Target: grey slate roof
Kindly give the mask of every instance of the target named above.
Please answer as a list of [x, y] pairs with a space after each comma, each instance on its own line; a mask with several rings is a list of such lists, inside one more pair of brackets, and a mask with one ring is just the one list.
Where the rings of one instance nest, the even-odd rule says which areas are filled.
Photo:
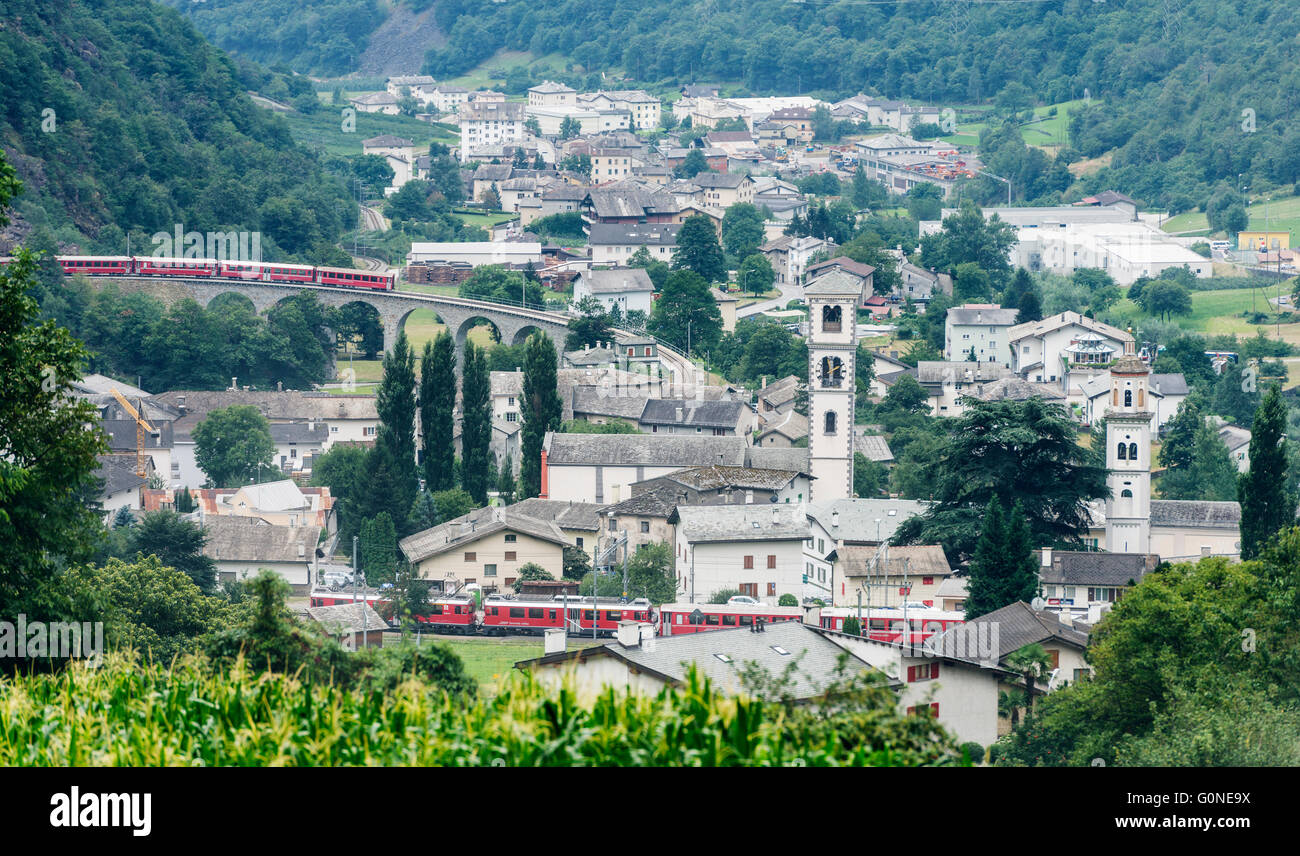
[[[874, 542], [889, 539], [902, 522], [918, 514], [924, 513], [930, 506], [928, 502], [913, 500], [857, 498], [808, 503], [807, 515], [816, 521], [833, 537], [840, 541], [853, 542]], [[838, 512], [838, 527], [833, 522], [834, 512]], [[881, 519], [878, 537], [876, 519]]]
[[320, 607], [308, 607], [307, 614], [329, 634], [335, 636], [374, 631], [383, 631], [388, 625], [376, 611], [367, 603], [362, 602]]
[[901, 575], [905, 572], [911, 576], [946, 576], [952, 573], [942, 545], [890, 546], [883, 569], [873, 568], [877, 550], [876, 546], [860, 545], [847, 545], [836, 550], [846, 576], [863, 576], [869, 573], [876, 574]]
[[878, 462], [886, 462], [893, 461], [894, 457], [885, 438], [877, 435], [855, 436], [854, 443], [854, 452], [860, 452], [871, 461]]
[[1015, 651], [1029, 644], [1058, 642], [1083, 650], [1087, 647], [1088, 635], [1060, 622], [1054, 613], [1043, 611], [1036, 612], [1023, 602], [1017, 602], [969, 621], [945, 633], [933, 642], [933, 648], [943, 652], [980, 650], [975, 641], [981, 638], [980, 628], [986, 625], [996, 629], [997, 657], [999, 663]]
[[802, 541], [812, 536], [801, 505], [774, 504], [770, 505], [747, 504], [740, 505], [678, 506], [667, 522], [676, 524], [678, 533], [689, 543], [721, 543], [755, 541]]
[[1051, 566], [1039, 566], [1043, 583], [1088, 586], [1127, 586], [1131, 581], [1138, 582], [1158, 564], [1159, 556], [1135, 553], [1116, 553], [1054, 550], [1051, 554]]
[[1229, 529], [1235, 530], [1239, 528], [1241, 517], [1241, 506], [1236, 502], [1161, 500], [1151, 500], [1150, 505], [1150, 523], [1154, 526], [1176, 526], [1206, 528]]
[[595, 223], [589, 227], [589, 245], [607, 245], [640, 244], [652, 246], [676, 246], [676, 234], [681, 229], [679, 224], [644, 224], [630, 225]]
[[513, 169], [513, 164], [496, 164], [487, 163], [478, 165], [473, 174], [474, 181], [496, 181], [501, 182], [507, 180], [511, 177]]
[[1152, 392], [1163, 396], [1168, 395], [1187, 395], [1190, 391], [1183, 373], [1162, 373], [1150, 375], [1148, 385]]
[[101, 494], [107, 496], [142, 486], [146, 483], [146, 478], [138, 476], [135, 471], [136, 459], [134, 455], [98, 455], [97, 465], [94, 475], [105, 483]]
[[728, 487], [746, 489], [781, 490], [800, 474], [796, 471], [710, 465], [680, 470], [662, 477], [682, 484], [697, 490], [714, 490]]
[[329, 435], [328, 426], [322, 422], [311, 424], [304, 422], [294, 422], [292, 423], [271, 423], [270, 430], [272, 440], [276, 443], [310, 444], [314, 443], [323, 444]]
[[805, 296], [861, 296], [864, 288], [864, 279], [840, 269], [834, 269], [808, 282], [803, 289]]
[[[594, 386], [574, 386], [572, 392], [572, 411], [575, 417], [590, 415], [621, 418], [635, 421], [639, 418], [646, 405], [646, 399], [627, 394], [611, 394], [606, 388]], [[583, 365], [582, 357], [595, 355], [595, 350], [585, 355], [581, 352], [575, 352], [576, 359], [570, 359], [576, 365]], [[605, 364], [615, 359], [611, 357], [594, 364]], [[631, 393], [637, 390], [619, 390], [618, 393]], [[601, 349], [601, 353], [610, 354], [608, 350]]]
[[980, 385], [973, 391], [964, 396], [984, 401], [1022, 401], [1037, 397], [1049, 401], [1064, 400], [1065, 396], [1053, 386], [1027, 381], [1017, 377], [1006, 377]]
[[747, 407], [743, 402], [722, 400], [716, 401], [704, 401], [668, 399], [647, 399], [639, 421], [644, 424], [735, 429]]
[[1013, 326], [1018, 313], [1018, 309], [1004, 309], [999, 306], [983, 304], [970, 304], [959, 307], [948, 308], [946, 319], [948, 324], [960, 325]]
[[645, 269], [633, 268], [620, 268], [609, 270], [595, 270], [582, 273], [578, 276], [593, 294], [617, 294], [635, 292], [652, 292], [655, 288]]
[[511, 505], [507, 509], [541, 520], [552, 520], [562, 529], [579, 529], [595, 531], [600, 529], [600, 519], [603, 506], [592, 503], [527, 498]]
[[755, 446], [747, 449], [746, 466], [758, 468], [786, 470], [795, 470], [805, 473], [810, 473], [809, 459], [810, 453], [809, 449], [796, 447], [788, 448]]
[[[796, 621], [769, 623], [761, 634], [748, 629], [722, 630], [656, 638], [652, 652], [639, 647], [626, 647], [615, 641], [603, 646], [516, 663], [518, 669], [601, 655], [613, 657], [674, 684], [684, 683], [689, 666], [693, 665], [718, 688], [731, 694], [742, 691], [740, 673], [747, 663], [755, 663], [773, 677], [784, 674], [792, 662], [797, 662], [789, 690], [796, 699], [812, 698], [837, 679], [873, 670], [868, 663], [849, 653], [813, 628]], [[836, 673], [841, 663], [845, 668], [843, 675]], [[720, 654], [728, 658], [729, 662], [719, 659]], [[788, 654], [781, 654], [776, 648], [784, 649]]]
[[706, 173], [697, 174], [691, 181], [701, 188], [706, 188], [710, 189], [717, 188], [733, 189], [738, 188], [749, 178], [746, 174], [723, 173]]
[[741, 437], [648, 435], [610, 435], [547, 433], [548, 465], [661, 466], [685, 467], [712, 464], [739, 466], [745, 463], [746, 441]]
[[916, 367], [918, 383], [927, 384], [937, 384], [945, 382], [966, 383], [993, 381], [1010, 374], [1009, 370], [999, 363], [991, 362], [953, 361], [919, 361]]
[[321, 526], [282, 526], [269, 524], [257, 518], [249, 517], [205, 515], [203, 527], [207, 540], [202, 553], [217, 561], [243, 562], [312, 563], [318, 544]]
[[402, 539], [398, 545], [410, 563], [417, 563], [431, 557], [469, 545], [490, 534], [505, 530], [517, 532], [564, 546], [570, 542], [556, 524], [550, 519], [539, 519], [516, 510], [514, 506], [503, 508], [482, 508]]
[[604, 508], [604, 512], [619, 515], [638, 515], [667, 518], [671, 514], [677, 503], [677, 493], [668, 485], [656, 485], [621, 502]]

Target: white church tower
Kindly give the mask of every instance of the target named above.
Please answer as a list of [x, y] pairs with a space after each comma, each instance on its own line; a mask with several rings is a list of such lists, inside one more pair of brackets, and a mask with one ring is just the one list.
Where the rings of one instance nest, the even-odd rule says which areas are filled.
[[810, 489], [811, 498], [818, 502], [852, 497], [853, 475], [853, 435], [857, 308], [870, 281], [838, 269], [810, 281], [803, 290], [809, 306], [809, 400], [808, 404], [810, 468], [813, 479]]
[[1107, 478], [1110, 494], [1106, 507], [1106, 551], [1120, 553], [1150, 553], [1150, 465], [1152, 413], [1149, 409], [1148, 390], [1149, 369], [1133, 352], [1132, 341], [1125, 343], [1125, 353], [1113, 363], [1110, 371], [1111, 391], [1109, 406], [1105, 409]]

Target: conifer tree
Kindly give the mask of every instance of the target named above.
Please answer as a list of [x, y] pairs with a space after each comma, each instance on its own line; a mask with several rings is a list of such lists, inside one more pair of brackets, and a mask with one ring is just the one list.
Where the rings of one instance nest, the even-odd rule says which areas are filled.
[[489, 376], [485, 351], [467, 342], [465, 348], [465, 362], [462, 375], [462, 486], [478, 505], [485, 505], [487, 501], [491, 432], [491, 412]]
[[420, 402], [423, 439], [424, 476], [427, 491], [434, 492], [451, 489], [455, 486], [453, 432], [456, 391], [454, 344], [450, 333], [445, 330], [424, 347], [421, 366]]
[[536, 333], [528, 338], [525, 351], [522, 407], [521, 468], [522, 497], [538, 497], [541, 487], [540, 455], [546, 433], [560, 428], [563, 406], [557, 391], [557, 370], [556, 353], [552, 340], [544, 333]]
[[392, 520], [404, 522], [418, 492], [417, 468], [415, 450], [416, 385], [413, 352], [406, 334], [402, 330], [392, 351], [386, 354], [383, 363], [383, 378], [377, 397], [376, 406], [380, 421], [375, 447], [367, 462], [372, 473], [382, 474], [382, 478], [372, 478], [367, 485], [366, 518], [387, 510]]
[[967, 620], [979, 617], [1018, 601], [1028, 602], [1036, 596], [1039, 585], [1031, 544], [1029, 526], [1020, 503], [1016, 503], [1009, 514], [1004, 512], [1001, 501], [995, 496], [989, 503], [970, 570], [967, 599], [965, 604]]
[[1279, 386], [1275, 384], [1269, 390], [1255, 415], [1249, 451], [1250, 469], [1240, 477], [1238, 484], [1238, 500], [1241, 506], [1241, 558], [1247, 560], [1256, 558], [1273, 535], [1285, 526], [1294, 524], [1296, 501], [1287, 488], [1287, 442], [1284, 435], [1286, 424], [1286, 409]]

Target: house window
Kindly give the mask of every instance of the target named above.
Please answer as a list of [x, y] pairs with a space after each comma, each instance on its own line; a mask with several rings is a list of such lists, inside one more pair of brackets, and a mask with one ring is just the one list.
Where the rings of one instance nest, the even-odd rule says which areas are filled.
[[767, 560], [767, 569], [776, 569], [776, 555], [768, 555]]
[[752, 555], [745, 555], [744, 558], [743, 565], [744, 569], [754, 569], [754, 561]]
[[611, 517], [608, 521], [608, 531], [612, 532], [616, 531], [616, 522], [615, 518]]
[[363, 436], [375, 436], [377, 433], [377, 426], [367, 426], [363, 428]]
[[640, 521], [640, 529], [641, 533], [646, 534], [650, 533], [650, 525], [649, 521]]
[[1129, 458], [1134, 461], [1138, 460], [1138, 448], [1136, 443], [1131, 443], [1129, 446]]
[[836, 433], [837, 427], [837, 414], [833, 411], [827, 411], [824, 416], [824, 433], [828, 435], [832, 435]]
[[928, 577], [923, 577], [923, 585], [928, 586], [933, 585], [933, 577]]
[[776, 596], [776, 582], [769, 582], [767, 585], [767, 594], [770, 598]]
[[497, 566], [494, 564], [484, 564], [484, 575], [488, 577], [495, 577], [497, 574]]
[[476, 562], [476, 552], [464, 552], [464, 562]]
[[503, 540], [507, 543], [515, 543], [517, 540], [517, 535], [514, 533], [506, 533]]
[[519, 413], [511, 411], [506, 414], [506, 421], [513, 423], [518, 422], [519, 418]]
[[1124, 392], [1124, 407], [1132, 407], [1132, 390], [1126, 389]]
[[1122, 442], [1118, 444], [1117, 450], [1118, 460], [1127, 460], [1127, 447], [1125, 443]]
[[583, 548], [584, 539], [581, 536], [576, 539], [576, 545], [579, 549]]
[[757, 599], [758, 596], [757, 583], [741, 583], [738, 587], [740, 594]]
[[908, 682], [913, 682], [930, 680], [939, 678], [939, 662], [931, 663], [913, 666], [908, 666]]
[[505, 561], [509, 562], [513, 562], [517, 561], [517, 553], [514, 551], [508, 551], [504, 553], [505, 557]]

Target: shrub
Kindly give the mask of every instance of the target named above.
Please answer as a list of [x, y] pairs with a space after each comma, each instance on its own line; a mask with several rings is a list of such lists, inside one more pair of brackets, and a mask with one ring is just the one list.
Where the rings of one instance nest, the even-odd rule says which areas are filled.
[[969, 760], [971, 764], [978, 764], [982, 762], [985, 754], [985, 750], [981, 744], [973, 741], [965, 742], [960, 747], [964, 757]]
[[787, 593], [780, 596], [778, 603], [779, 606], [786, 607], [797, 607], [800, 603], [794, 594]]

